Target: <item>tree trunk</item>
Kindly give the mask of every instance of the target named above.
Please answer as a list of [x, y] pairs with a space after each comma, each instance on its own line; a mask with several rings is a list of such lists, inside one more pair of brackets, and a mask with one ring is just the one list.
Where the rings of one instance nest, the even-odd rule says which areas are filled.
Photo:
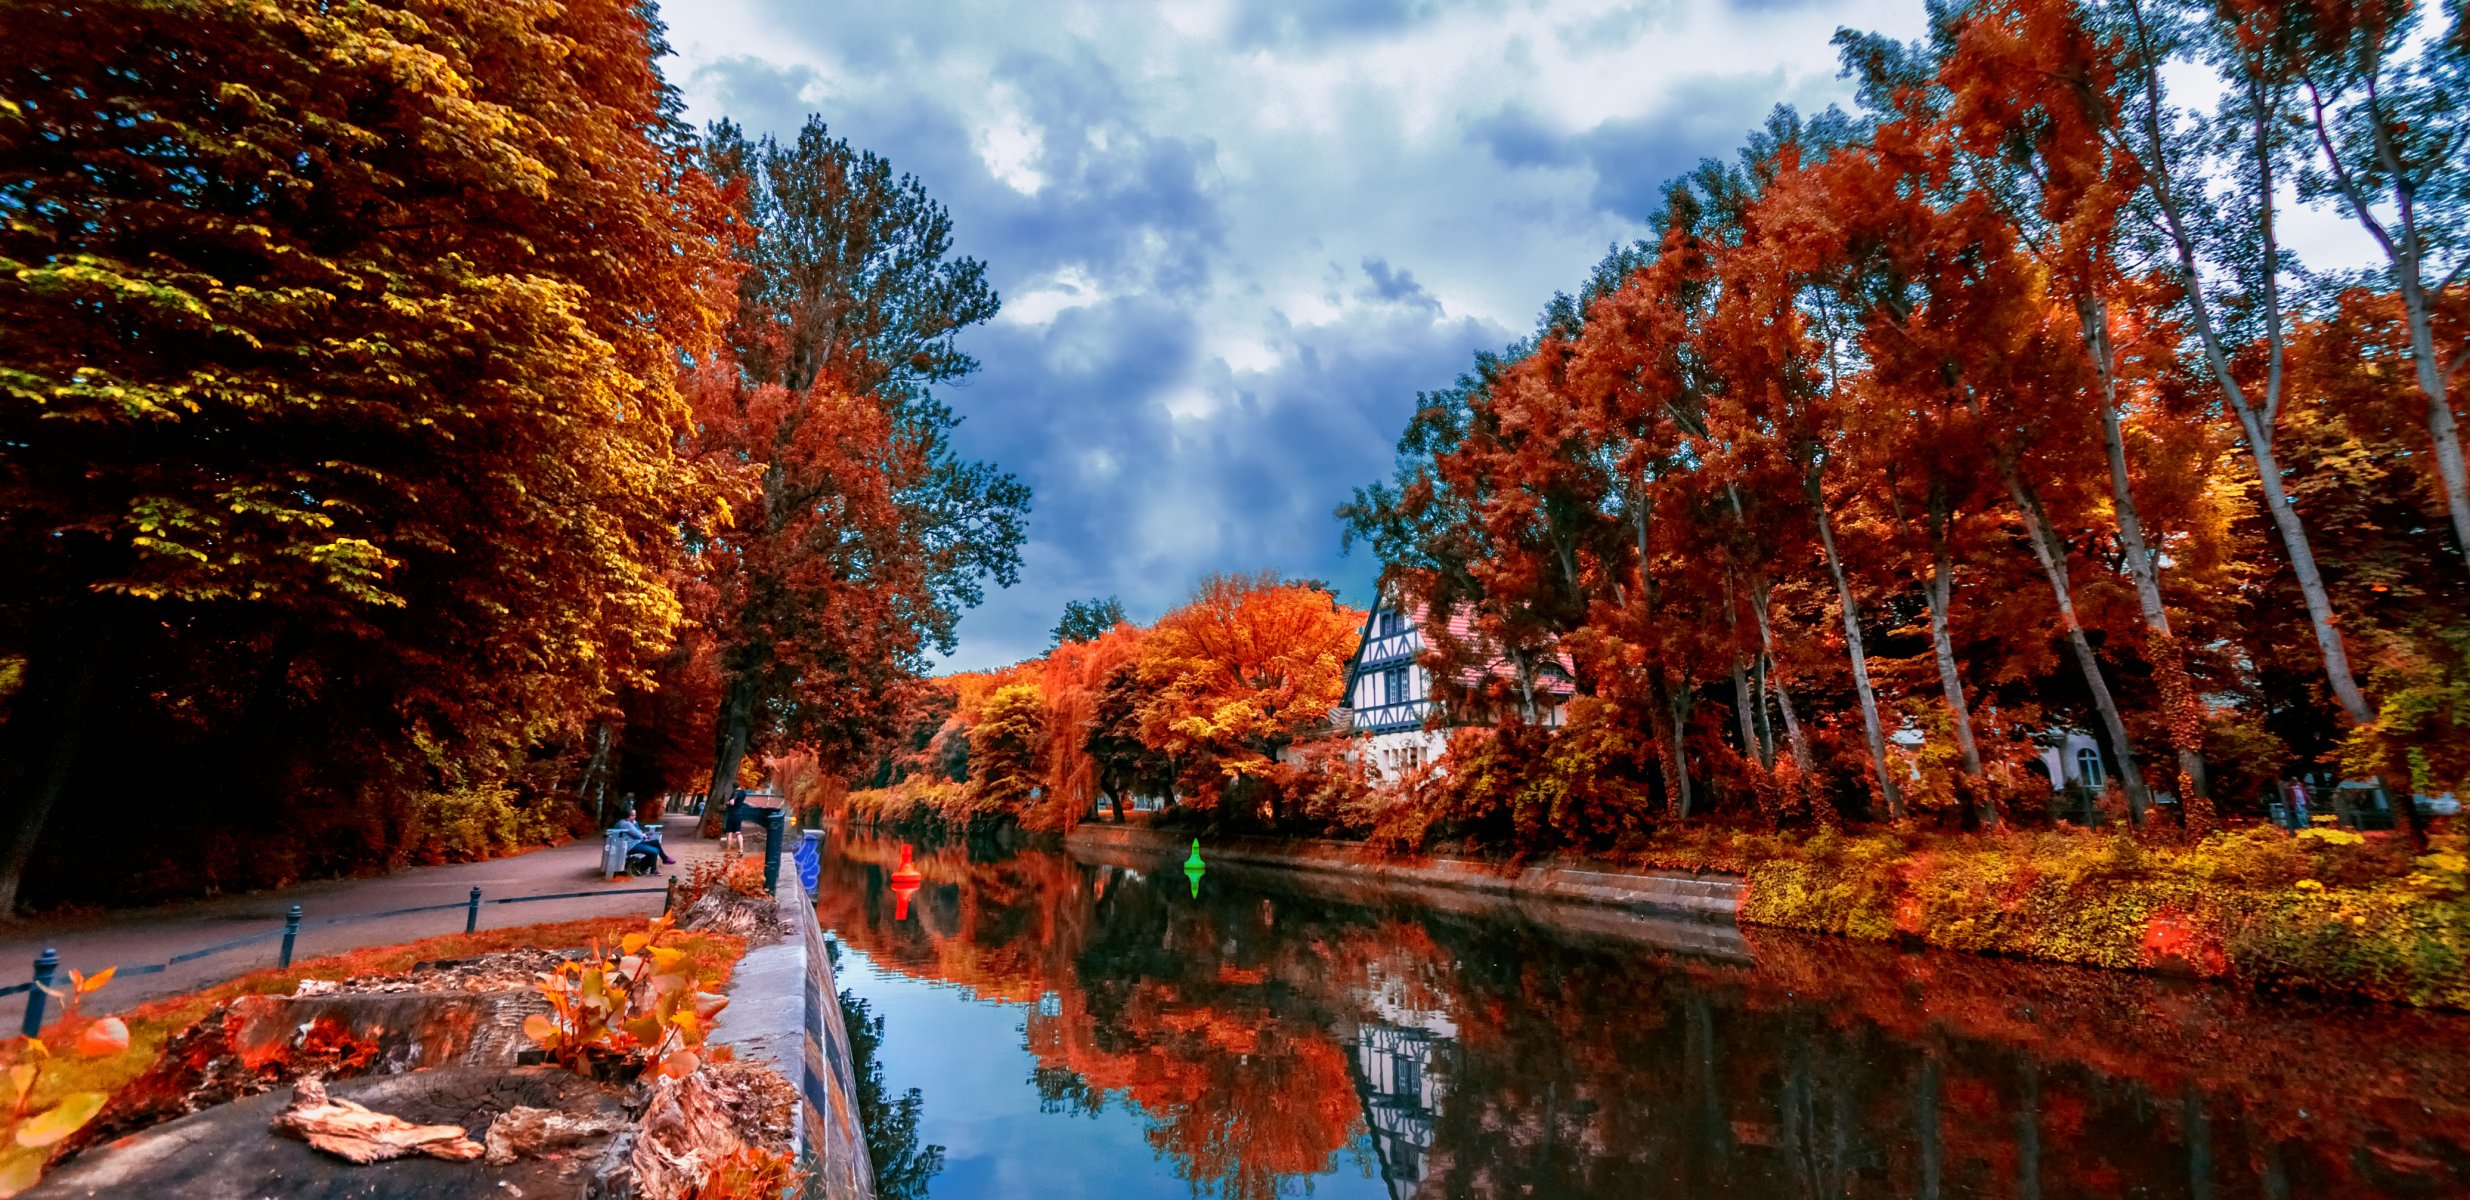
[[83, 747], [102, 668], [99, 659], [104, 650], [95, 634], [68, 634], [55, 630], [48, 639], [58, 650], [48, 656], [39, 647], [30, 655], [11, 725], [30, 724], [17, 750], [18, 770], [6, 783], [7, 828], [0, 846], [0, 916], [14, 915], [25, 870], [53, 811], [76, 767]]
[[1685, 752], [1686, 715], [1689, 705], [1689, 690], [1685, 687], [1667, 690], [1666, 708], [1670, 723], [1670, 745], [1671, 761], [1667, 769], [1677, 790], [1674, 797], [1678, 819], [1687, 820], [1691, 815], [1694, 797]]
[[611, 735], [608, 722], [604, 720], [594, 723], [594, 750], [587, 762], [577, 787], [577, 795], [593, 795], [595, 819], [599, 827], [606, 829], [610, 824], [605, 815], [606, 770], [611, 744]]
[[2132, 821], [2141, 826], [2149, 800], [2123, 721], [2074, 606], [2064, 554], [2032, 489], [2022, 479], [2012, 462], [2002, 460], [1999, 467], [2026, 524], [2028, 539], [2054, 591], [2064, 630], [2117, 756], [2121, 786], [2128, 796]]
[[2101, 391], [2099, 403], [2105, 452], [2110, 472], [2117, 528], [2147, 634], [2147, 656], [2161, 693], [2170, 739], [2178, 761], [2178, 790], [2182, 817], [2192, 832], [2210, 831], [2215, 822], [2202, 752], [2203, 730], [2202, 715], [2181, 647], [2173, 635], [2159, 585], [2159, 564], [2145, 537], [2126, 459], [2105, 299], [2089, 293], [2078, 298], [2078, 310], [2082, 336]]
[[1874, 767], [1874, 775], [1891, 819], [1900, 820], [1905, 816], [1903, 799], [1888, 760], [1875, 694], [1869, 676], [1856, 603], [1836, 547], [1830, 515], [1824, 501], [1820, 479], [1814, 468], [1806, 479], [1828, 568], [1837, 591], [1853, 679], [1863, 718], [1865, 738]]
[[[2161, 127], [2161, 85], [2150, 45], [2144, 47], [2143, 81], [2146, 188], [2154, 199], [2180, 268], [2180, 278], [2208, 368], [2239, 424], [2256, 467], [2268, 511], [2289, 557], [2324, 663], [2329, 687], [2353, 724], [2366, 724], [2375, 717], [2355, 680], [2305, 527], [2290, 503], [2273, 447], [2273, 430], [2280, 402], [2284, 365], [2284, 344], [2275, 265], [2278, 252], [2273, 217], [2276, 194], [2267, 129], [2273, 106], [2263, 94], [2261, 81], [2249, 80], [2251, 119], [2255, 140], [2258, 260], [2265, 265], [2259, 299], [2266, 330], [2266, 375], [2261, 408], [2252, 403], [2233, 371], [2230, 357], [2212, 318], [2204, 279], [2166, 155]], [[2138, 12], [2138, 38], [2146, 39]]]
[[1771, 766], [1771, 761], [1756, 732], [1754, 711], [1757, 703], [1750, 688], [1748, 668], [1737, 655], [1732, 664], [1732, 683], [1735, 690], [1736, 721], [1745, 756], [1763, 766]]
[[1996, 803], [1988, 783], [1971, 723], [1968, 701], [1951, 642], [1949, 622], [1952, 583], [1951, 556], [1948, 544], [1950, 516], [1934, 517], [1933, 576], [1925, 589], [1933, 648], [1944, 697], [1950, 709], [1954, 735], [1965, 772], [1977, 790], [1976, 807], [1982, 827], [1995, 829], [1999, 822]]
[[2320, 570], [2314, 558], [2308, 534], [2287, 493], [2276, 454], [2270, 443], [2270, 429], [2261, 422], [2260, 415], [2242, 405], [2239, 415], [2246, 432], [2246, 441], [2257, 467], [2262, 493], [2293, 569], [2326, 670], [2328, 685], [2352, 724], [2368, 724], [2376, 715], [2355, 679]]
[[737, 786], [738, 773], [751, 743], [755, 689], [753, 683], [742, 676], [732, 680], [724, 697], [716, 731], [716, 760], [699, 829], [701, 836], [711, 838], [721, 835], [728, 802]]
[[[1807, 777], [1814, 779], [1815, 767], [1814, 758], [1785, 684], [1777, 678], [1770, 664], [1765, 673], [1767, 686], [1776, 698], [1779, 714], [1785, 728], [1787, 742], [1797, 768]], [[1762, 589], [1753, 592], [1753, 611], [1758, 623], [1766, 658], [1771, 665], [1774, 659], [1772, 626], [1770, 619], [1768, 598]]]

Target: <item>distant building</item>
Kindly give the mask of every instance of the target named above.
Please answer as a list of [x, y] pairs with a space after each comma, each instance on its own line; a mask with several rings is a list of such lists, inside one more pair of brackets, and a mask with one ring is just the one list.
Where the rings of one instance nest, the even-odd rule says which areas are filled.
[[[1435, 630], [1424, 606], [1383, 596], [1368, 615], [1354, 657], [1350, 660], [1344, 704], [1332, 717], [1336, 730], [1366, 737], [1370, 765], [1385, 779], [1438, 759], [1445, 749], [1450, 728], [1478, 722], [1478, 714], [1442, 711], [1435, 721], [1436, 708], [1445, 705], [1421, 659]], [[1566, 659], [1544, 664], [1535, 682], [1538, 723], [1555, 726], [1562, 724], [1573, 688]], [[1453, 641], [1481, 645], [1465, 613], [1454, 614], [1445, 630]], [[1497, 658], [1487, 668], [1495, 677], [1511, 678], [1514, 668]], [[1482, 672], [1472, 670], [1459, 682], [1470, 686], [1481, 681]]]

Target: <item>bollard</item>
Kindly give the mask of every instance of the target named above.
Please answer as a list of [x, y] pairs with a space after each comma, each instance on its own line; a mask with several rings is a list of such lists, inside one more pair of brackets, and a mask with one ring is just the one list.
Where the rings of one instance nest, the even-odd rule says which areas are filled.
[[471, 934], [475, 932], [482, 898], [482, 889], [476, 885], [471, 888], [467, 911], [466, 934]]
[[58, 969], [59, 957], [56, 948], [46, 947], [34, 962], [33, 986], [28, 991], [22, 1029], [25, 1036], [31, 1038], [37, 1036], [41, 1027], [51, 984]]
[[765, 809], [766, 848], [765, 853], [764, 881], [767, 892], [777, 892], [777, 888], [786, 815], [785, 809]]
[[665, 886], [663, 914], [665, 916], [672, 912], [677, 888], [677, 879], [673, 872]]
[[294, 903], [289, 908], [281, 944], [279, 967], [288, 968], [293, 961], [295, 942], [302, 917], [302, 907]]

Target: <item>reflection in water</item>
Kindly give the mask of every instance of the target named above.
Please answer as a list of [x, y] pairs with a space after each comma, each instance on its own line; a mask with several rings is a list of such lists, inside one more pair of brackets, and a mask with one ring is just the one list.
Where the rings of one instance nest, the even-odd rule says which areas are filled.
[[[943, 1167], [944, 1147], [931, 1144], [921, 1146], [920, 1131], [923, 1101], [919, 1088], [909, 1088], [896, 1099], [889, 1097], [878, 1052], [883, 1039], [885, 1022], [866, 1001], [844, 988], [837, 996], [848, 1035], [857, 1094], [853, 1098], [859, 1110], [876, 1188], [876, 1200], [924, 1200], [929, 1182]], [[829, 944], [836, 976], [843, 970], [838, 944]]]
[[[1051, 850], [974, 858], [961, 846], [922, 847], [912, 919], [896, 922], [889, 880], [897, 844], [833, 835], [818, 892], [823, 919], [882, 972], [964, 991], [966, 1005], [1017, 1005], [1016, 1039], [978, 1052], [1032, 1057], [1024, 1083], [964, 1097], [980, 1123], [970, 1148], [945, 1135], [943, 1099], [925, 1113], [926, 1133], [956, 1146], [940, 1197], [1011, 1194], [992, 1181], [1038, 1165], [1075, 1115], [1138, 1130], [1111, 1143], [1092, 1131], [1061, 1169], [1117, 1195], [1319, 1196], [2167, 1197], [2454, 1196], [2470, 1191], [2470, 1020], [2394, 1009], [2328, 1006], [2207, 986], [1750, 931], [1748, 959], [1678, 952], [1679, 940], [1591, 915], [1578, 933], [1516, 907], [1445, 913], [1364, 895], [1319, 896], [1275, 875], [1217, 868], [1196, 900], [1171, 862], [1083, 862]], [[1004, 1120], [1044, 1124], [1021, 1144], [982, 1134]], [[896, 1031], [910, 1010], [883, 1003]]]

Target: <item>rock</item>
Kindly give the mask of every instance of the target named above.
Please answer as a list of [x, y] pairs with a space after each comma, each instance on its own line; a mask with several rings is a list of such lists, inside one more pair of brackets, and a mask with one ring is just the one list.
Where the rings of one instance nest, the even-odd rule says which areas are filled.
[[529, 1106], [519, 1106], [496, 1118], [486, 1133], [486, 1162], [500, 1167], [518, 1158], [571, 1147], [600, 1135], [616, 1133], [627, 1127], [623, 1117], [601, 1114], [575, 1114]]
[[[451, 1162], [423, 1156], [355, 1166], [312, 1149], [304, 1142], [270, 1135], [268, 1127], [290, 1097], [278, 1091], [219, 1106], [90, 1150], [23, 1195], [30, 1200], [101, 1200], [107, 1198], [202, 1200], [496, 1200], [582, 1196], [589, 1185], [590, 1166], [620, 1135], [596, 1135], [543, 1157], [521, 1157], [500, 1167], [480, 1161]], [[449, 1125], [477, 1131], [519, 1107], [549, 1110], [614, 1126], [626, 1118], [620, 1093], [553, 1067], [532, 1068], [448, 1068], [397, 1076], [330, 1082], [328, 1094], [419, 1125]]]
[[275, 1117], [272, 1127], [280, 1133], [301, 1138], [313, 1147], [360, 1165], [423, 1154], [448, 1161], [467, 1162], [482, 1155], [484, 1146], [469, 1139], [462, 1125], [416, 1125], [348, 1100], [331, 1100], [321, 1080], [308, 1077], [296, 1083], [292, 1102]]

